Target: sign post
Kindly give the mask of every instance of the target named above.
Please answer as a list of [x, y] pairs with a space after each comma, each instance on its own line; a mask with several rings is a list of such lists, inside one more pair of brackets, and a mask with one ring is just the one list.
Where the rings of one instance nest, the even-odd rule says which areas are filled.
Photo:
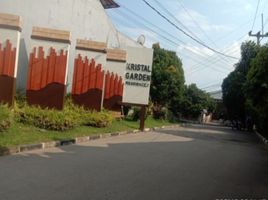
[[128, 47], [127, 50], [127, 59], [126, 70], [124, 79], [125, 79], [123, 99], [123, 104], [141, 106], [140, 115], [140, 130], [144, 131], [145, 115], [146, 108], [149, 102], [149, 98], [151, 79], [152, 67], [153, 53], [153, 49], [146, 48], [142, 48]]
[[141, 106], [140, 115], [140, 125], [139, 129], [142, 131], [144, 131], [145, 127], [145, 118], [146, 110], [146, 106]]

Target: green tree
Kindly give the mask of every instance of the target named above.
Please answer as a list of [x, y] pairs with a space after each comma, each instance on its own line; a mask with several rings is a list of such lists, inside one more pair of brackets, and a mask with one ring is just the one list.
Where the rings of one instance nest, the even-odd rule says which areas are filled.
[[164, 107], [168, 108], [175, 114], [177, 113], [176, 106], [180, 101], [182, 99], [185, 79], [184, 78], [184, 72], [182, 67], [182, 63], [176, 54], [176, 52], [170, 51], [160, 48], [160, 44], [153, 44], [154, 51], [153, 68], [151, 88], [150, 93], [151, 101], [153, 102], [155, 111], [159, 111]]
[[247, 42], [242, 43], [241, 48], [241, 59], [236, 65], [236, 70], [243, 73], [246, 76], [250, 68], [250, 63], [253, 57], [254, 59], [258, 53], [259, 47], [255, 42], [251, 41], [247, 41]]
[[185, 86], [184, 95], [184, 97], [180, 105], [180, 107], [179, 109], [183, 117], [190, 118], [197, 118], [200, 114], [203, 109], [205, 109], [209, 111], [207, 112], [212, 112], [214, 111], [216, 107], [216, 103], [210, 96], [210, 95], [202, 90], [201, 90], [194, 84], [192, 84], [188, 86]]
[[182, 115], [188, 117], [194, 118], [198, 117], [202, 110], [205, 109], [212, 111], [215, 109], [215, 102], [208, 94], [201, 90], [194, 84], [187, 86], [184, 85], [185, 80], [184, 77], [184, 72], [182, 67], [182, 63], [176, 52], [170, 51], [160, 48], [159, 43], [153, 45], [154, 53], [153, 65], [152, 80], [150, 94], [151, 100], [153, 103], [154, 117], [162, 117], [167, 108], [177, 117]]
[[243, 90], [244, 85], [245, 81], [245, 76], [242, 72], [238, 71], [234, 71], [229, 74], [227, 78], [224, 79], [222, 86], [223, 97], [223, 101], [227, 109], [229, 119], [233, 120], [237, 120], [239, 119], [243, 121], [244, 121], [245, 115], [245, 96]]
[[247, 104], [249, 112], [251, 113], [253, 117], [258, 129], [263, 133], [267, 134], [268, 126], [268, 45], [264, 45], [266, 46], [261, 47], [259, 52], [256, 57], [252, 60], [250, 67], [250, 69], [247, 75], [246, 86], [246, 92]]
[[228, 113], [228, 117], [232, 120], [235, 119], [240, 120], [244, 122], [246, 117], [246, 100], [244, 88], [245, 88], [247, 74], [250, 69], [250, 63], [253, 58], [256, 57], [259, 48], [258, 47], [255, 43], [251, 41], [246, 41], [248, 42], [244, 42], [241, 46], [241, 58], [239, 62], [235, 65], [235, 70], [228, 75], [224, 80], [222, 86], [223, 98], [223, 102], [226, 107]]

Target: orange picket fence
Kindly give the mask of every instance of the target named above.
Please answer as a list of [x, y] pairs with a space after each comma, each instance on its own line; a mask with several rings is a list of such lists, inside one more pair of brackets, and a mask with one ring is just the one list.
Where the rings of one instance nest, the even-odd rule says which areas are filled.
[[45, 53], [43, 49], [43, 47], [38, 47], [38, 53], [36, 48], [34, 48], [33, 53], [30, 54], [29, 63], [28, 73], [27, 86], [27, 90], [39, 90], [45, 87], [51, 83], [59, 83], [65, 85], [65, 80], [67, 57], [67, 51], [63, 52], [65, 51], [61, 50], [58, 56], [57, 53], [54, 48], [50, 47], [49, 55], [45, 57]]
[[96, 64], [93, 58], [90, 62], [86, 56], [83, 62], [81, 55], [78, 55], [78, 58], [75, 59], [74, 71], [73, 75], [72, 94], [75, 95], [79, 95], [87, 92], [92, 89], [97, 89], [102, 90], [104, 73], [102, 69], [102, 65], [100, 64]]
[[14, 77], [15, 64], [16, 58], [16, 48], [12, 48], [12, 45], [9, 40], [6, 40], [6, 45], [7, 46], [3, 47], [3, 44], [0, 43], [0, 75], [5, 75], [10, 77]]

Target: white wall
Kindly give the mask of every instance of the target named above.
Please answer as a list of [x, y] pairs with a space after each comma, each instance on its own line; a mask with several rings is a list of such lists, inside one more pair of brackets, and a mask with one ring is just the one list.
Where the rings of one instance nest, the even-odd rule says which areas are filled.
[[[107, 42], [108, 47], [111, 48], [119, 47], [124, 49], [128, 46], [141, 47], [140, 45], [119, 33], [117, 31], [106, 14], [99, 0], [0, 0], [0, 12], [13, 14], [21, 16], [23, 22], [22, 29], [19, 61], [18, 66], [18, 89], [26, 89], [26, 81], [28, 61], [28, 56], [31, 51], [30, 46], [30, 38], [33, 26], [37, 26], [71, 31], [71, 40], [72, 42], [70, 52], [68, 78], [67, 84], [71, 86], [73, 67], [73, 61], [75, 57], [75, 47], [76, 39], [88, 39], [103, 42]], [[68, 91], [70, 91], [71, 87], [68, 87]]]

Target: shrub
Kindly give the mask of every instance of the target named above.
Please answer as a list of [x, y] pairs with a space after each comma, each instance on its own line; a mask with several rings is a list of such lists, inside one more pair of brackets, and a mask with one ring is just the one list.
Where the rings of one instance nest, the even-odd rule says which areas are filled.
[[167, 119], [168, 109], [165, 107], [158, 106], [154, 106], [152, 110], [153, 114], [153, 118], [156, 119], [160, 119], [164, 120]]
[[[140, 114], [141, 108], [139, 107], [133, 107], [132, 111], [133, 109], [133, 111], [131, 115], [129, 117], [130, 120], [134, 121], [138, 121], [140, 118]], [[145, 118], [146, 120], [148, 116], [148, 110], [146, 107]]]
[[26, 105], [21, 108], [17, 108], [16, 115], [19, 122], [36, 126], [36, 127], [49, 130], [62, 131], [68, 130], [73, 128], [76, 126], [83, 125], [97, 127], [104, 127], [109, 126], [112, 122], [113, 118], [111, 114], [106, 111], [98, 112], [92, 111], [88, 111], [83, 108], [72, 103], [71, 99], [67, 99], [65, 105], [64, 110], [60, 111], [51, 109], [42, 109], [39, 107], [35, 107]]
[[97, 127], [105, 127], [109, 126], [112, 122], [113, 121], [113, 117], [111, 113], [105, 110], [100, 112], [92, 111], [87, 110], [82, 107], [73, 104], [71, 99], [67, 98], [65, 105], [65, 111], [70, 113], [71, 114], [77, 119], [79, 124], [82, 125]]
[[130, 106], [123, 106], [123, 113], [125, 117], [127, 117], [131, 108]]
[[0, 132], [2, 132], [6, 130], [10, 127], [11, 123], [11, 119], [12, 115], [11, 116], [11, 111], [8, 107], [7, 105], [0, 105]]
[[62, 131], [70, 129], [78, 125], [79, 121], [74, 112], [72, 112], [69, 110], [58, 111], [51, 109], [42, 109], [38, 107], [36, 107], [24, 106], [24, 107], [20, 109], [17, 111], [18, 121], [27, 124], [33, 125], [39, 128], [50, 130]]
[[179, 114], [175, 115], [174, 114], [172, 111], [168, 110], [167, 114], [166, 119], [167, 120], [172, 123], [179, 122], [180, 121], [180, 117]]
[[24, 92], [20, 90], [18, 90], [16, 91], [15, 100], [15, 107], [17, 107], [21, 108], [27, 104], [26, 101], [26, 96]]
[[98, 112], [94, 111], [90, 112], [88, 112], [84, 117], [84, 125], [96, 127], [102, 128], [100, 127], [106, 127], [112, 124], [113, 118], [112, 114], [107, 111]]
[[89, 111], [85, 110], [83, 107], [76, 105], [72, 102], [71, 98], [67, 98], [65, 104], [64, 111], [67, 115], [71, 115], [72, 117], [76, 119], [77, 123], [80, 125], [84, 125], [85, 123], [85, 118]]

